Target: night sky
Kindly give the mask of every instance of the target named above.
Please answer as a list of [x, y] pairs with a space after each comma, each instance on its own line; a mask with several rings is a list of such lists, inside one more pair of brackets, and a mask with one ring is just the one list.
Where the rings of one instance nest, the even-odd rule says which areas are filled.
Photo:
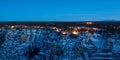
[[108, 20], [113, 20], [120, 21], [120, 0], [0, 0], [0, 21], [102, 21], [107, 19]]

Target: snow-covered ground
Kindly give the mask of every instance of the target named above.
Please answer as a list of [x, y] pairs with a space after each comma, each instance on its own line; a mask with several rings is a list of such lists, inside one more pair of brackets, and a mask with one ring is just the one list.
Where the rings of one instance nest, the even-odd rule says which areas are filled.
[[[5, 37], [5, 41], [2, 44], [0, 48], [0, 60], [94, 60], [96, 58], [98, 59], [101, 53], [108, 55], [109, 55], [108, 52], [104, 52], [106, 49], [111, 50], [109, 53], [114, 54], [117, 56], [120, 56], [120, 37], [119, 39], [120, 35], [118, 34], [109, 34], [109, 35], [105, 33], [101, 33], [93, 32], [95, 33], [86, 32], [82, 32], [77, 35], [67, 35], [69, 34], [64, 35], [52, 29], [47, 28], [35, 29], [36, 28], [30, 29], [24, 29], [20, 28], [22, 29], [7, 29]], [[117, 57], [110, 57], [111, 59]], [[117, 59], [119, 59], [118, 57]]]

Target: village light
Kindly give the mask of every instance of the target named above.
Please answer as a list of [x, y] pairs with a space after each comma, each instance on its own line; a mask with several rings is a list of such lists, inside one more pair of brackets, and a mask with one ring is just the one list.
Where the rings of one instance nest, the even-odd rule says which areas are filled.
[[76, 35], [80, 33], [76, 31], [74, 31], [73, 30], [72, 34]]
[[15, 28], [15, 26], [11, 26], [10, 28]]
[[85, 32], [89, 32], [87, 29]]
[[66, 33], [67, 32], [63, 31], [62, 34], [65, 35]]
[[97, 28], [92, 28], [93, 30], [97, 30]]
[[93, 22], [86, 22], [87, 25], [89, 25], [93, 24]]
[[77, 28], [73, 28], [72, 34], [76, 35], [80, 33], [79, 32], [80, 28], [78, 26]]
[[58, 32], [60, 32], [60, 30], [58, 29], [55, 30]]

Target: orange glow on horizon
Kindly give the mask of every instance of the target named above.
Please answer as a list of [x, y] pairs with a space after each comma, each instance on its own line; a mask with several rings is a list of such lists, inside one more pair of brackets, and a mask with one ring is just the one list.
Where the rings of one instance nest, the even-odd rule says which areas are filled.
[[89, 25], [93, 24], [93, 22], [86, 22], [87, 25]]

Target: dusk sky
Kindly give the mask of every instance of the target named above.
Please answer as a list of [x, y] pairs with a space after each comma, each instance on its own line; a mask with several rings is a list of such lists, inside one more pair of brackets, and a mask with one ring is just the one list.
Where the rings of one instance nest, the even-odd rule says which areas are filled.
[[100, 21], [108, 19], [114, 19], [120, 21], [120, 0], [0, 0], [0, 21]]

